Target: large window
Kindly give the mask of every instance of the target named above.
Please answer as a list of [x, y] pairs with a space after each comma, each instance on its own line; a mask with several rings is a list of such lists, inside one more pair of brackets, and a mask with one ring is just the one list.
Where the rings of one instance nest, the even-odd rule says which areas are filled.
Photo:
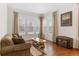
[[37, 16], [33, 16], [29, 15], [29, 16], [24, 15], [20, 15], [19, 18], [19, 33], [25, 38], [29, 39], [38, 37], [40, 28], [40, 22], [38, 17]]

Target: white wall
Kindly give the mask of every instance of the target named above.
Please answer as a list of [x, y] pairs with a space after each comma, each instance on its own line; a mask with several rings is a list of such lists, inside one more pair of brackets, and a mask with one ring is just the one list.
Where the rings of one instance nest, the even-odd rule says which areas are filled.
[[7, 26], [7, 32], [9, 33], [13, 33], [13, 27], [14, 23], [13, 25], [14, 20], [13, 22], [14, 17], [14, 13], [13, 15], [14, 10], [12, 8], [8, 7], [7, 11], [9, 12], [7, 12], [8, 14]]
[[0, 35], [1, 37], [7, 33], [7, 5], [5, 4], [1, 4], [0, 2]]

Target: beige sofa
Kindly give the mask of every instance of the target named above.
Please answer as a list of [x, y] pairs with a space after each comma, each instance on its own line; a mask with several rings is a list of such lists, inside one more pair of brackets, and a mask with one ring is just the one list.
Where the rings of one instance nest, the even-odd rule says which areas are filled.
[[[14, 43], [12, 39], [13, 38], [12, 34], [8, 34], [4, 36], [1, 40], [1, 50], [0, 51], [2, 56], [5, 56], [3, 55], [8, 56], [6, 55], [13, 56], [23, 56], [21, 55], [26, 56], [24, 55], [30, 56], [31, 55], [30, 50], [31, 44], [30, 43], [26, 43], [25, 41], [25, 43], [15, 44]], [[23, 54], [23, 52], [24, 52], [24, 53]]]

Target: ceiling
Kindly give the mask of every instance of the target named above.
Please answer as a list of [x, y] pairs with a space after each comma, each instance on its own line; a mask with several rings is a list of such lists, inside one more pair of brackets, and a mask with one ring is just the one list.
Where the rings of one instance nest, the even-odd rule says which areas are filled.
[[8, 5], [14, 8], [15, 8], [26, 11], [31, 12], [42, 14], [50, 11], [50, 10], [54, 11], [58, 9], [59, 9], [60, 6], [64, 6], [73, 5], [70, 3], [9, 3]]

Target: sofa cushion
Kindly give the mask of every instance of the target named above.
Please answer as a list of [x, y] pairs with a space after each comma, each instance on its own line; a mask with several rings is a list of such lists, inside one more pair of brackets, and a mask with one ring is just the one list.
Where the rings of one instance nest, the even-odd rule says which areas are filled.
[[16, 33], [11, 35], [14, 37], [17, 38], [21, 38], [23, 37]]
[[25, 43], [25, 41], [21, 38], [22, 39], [18, 38], [12, 38], [14, 44], [18, 44]]
[[18, 38], [18, 36], [13, 34], [13, 36], [12, 34], [13, 38]]

